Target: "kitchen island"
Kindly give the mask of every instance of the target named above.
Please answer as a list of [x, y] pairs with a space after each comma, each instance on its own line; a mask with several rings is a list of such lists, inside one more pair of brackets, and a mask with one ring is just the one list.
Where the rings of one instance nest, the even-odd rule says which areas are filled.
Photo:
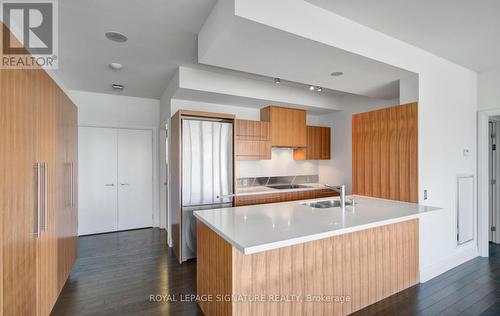
[[418, 283], [419, 279], [419, 254], [418, 219], [421, 214], [438, 209], [415, 204], [353, 195], [355, 206], [347, 206], [344, 211], [340, 208], [314, 208], [307, 205], [305, 201], [299, 201], [200, 211], [194, 213], [198, 221], [197, 286], [200, 306], [206, 315], [346, 315]]

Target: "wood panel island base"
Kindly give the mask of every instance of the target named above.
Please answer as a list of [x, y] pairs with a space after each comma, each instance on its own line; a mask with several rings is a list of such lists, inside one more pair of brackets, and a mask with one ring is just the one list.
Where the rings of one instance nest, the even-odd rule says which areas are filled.
[[328, 237], [292, 244], [288, 246], [277, 246], [269, 250], [260, 250], [242, 249], [229, 242], [210, 227], [204, 224], [204, 220], [198, 221], [197, 234], [197, 293], [200, 298], [199, 305], [205, 315], [347, 315], [414, 285], [419, 282], [419, 235], [418, 218], [411, 218], [391, 223]]

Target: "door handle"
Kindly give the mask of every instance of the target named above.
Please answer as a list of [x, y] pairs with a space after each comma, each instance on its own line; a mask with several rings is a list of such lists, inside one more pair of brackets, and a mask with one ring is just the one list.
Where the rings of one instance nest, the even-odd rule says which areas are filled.
[[41, 196], [40, 185], [40, 164], [35, 162], [34, 167], [34, 182], [35, 186], [34, 190], [35, 202], [35, 213], [36, 219], [34, 223], [35, 228], [33, 234], [37, 239], [40, 238], [40, 200]]
[[116, 185], [114, 184], [105, 184], [105, 186], [113, 187]]
[[67, 162], [66, 165], [68, 174], [67, 178], [68, 184], [68, 207], [71, 208], [72, 206], [72, 171], [71, 162]]
[[48, 183], [48, 163], [42, 163], [41, 166], [42, 166], [43, 176], [43, 221], [42, 230], [43, 232], [47, 230], [48, 228], [48, 190], [49, 192]]
[[71, 207], [74, 208], [75, 206], [75, 180], [74, 171], [74, 162], [71, 162]]
[[73, 162], [69, 162], [68, 164], [69, 168], [69, 207], [72, 208], [74, 207], [74, 166]]
[[129, 184], [127, 183], [121, 183], [121, 186], [129, 186]]

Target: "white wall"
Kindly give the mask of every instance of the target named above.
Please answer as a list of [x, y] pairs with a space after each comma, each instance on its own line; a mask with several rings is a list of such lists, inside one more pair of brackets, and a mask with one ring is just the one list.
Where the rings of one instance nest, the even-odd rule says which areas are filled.
[[[160, 184], [159, 196], [160, 200], [160, 221], [161, 227], [166, 228], [170, 227], [169, 206], [168, 190], [167, 189], [170, 182], [170, 174], [167, 168], [168, 159], [167, 150], [170, 146], [170, 139], [168, 136], [168, 127], [171, 114], [171, 98], [172, 96], [178, 88], [178, 71], [170, 81], [166, 89], [160, 99], [160, 124], [159, 131], [160, 135], [159, 137], [160, 141], [159, 148], [160, 153], [159, 158]], [[170, 231], [167, 234], [167, 243], [172, 247]], [[164, 141], [166, 137], [167, 142]]]
[[149, 99], [98, 93], [70, 90], [70, 95], [78, 107], [78, 121], [79, 125], [90, 125], [114, 127], [157, 127], [159, 123], [159, 101], [155, 99]]
[[320, 183], [337, 184], [346, 184], [346, 191], [350, 194], [352, 191], [352, 114], [365, 112], [398, 104], [398, 100], [382, 100], [353, 96], [346, 96], [343, 101], [343, 110], [324, 116], [319, 116], [318, 125], [332, 128], [331, 148], [332, 152], [331, 156], [331, 160], [319, 162], [319, 176]]
[[72, 90], [70, 90], [69, 95], [78, 108], [78, 126], [85, 126], [107, 127], [122, 128], [134, 128], [151, 129], [153, 133], [153, 225], [160, 228], [159, 195], [159, 166], [158, 153], [159, 145], [158, 130], [160, 114], [160, 105], [159, 100], [115, 95]]
[[500, 69], [492, 69], [492, 70], [480, 73], [478, 77], [478, 104], [479, 110], [492, 110], [490, 109], [500, 108]]
[[418, 76], [414, 75], [400, 79], [399, 84], [400, 93], [399, 94], [399, 104], [406, 104], [416, 102], [418, 101], [418, 95], [419, 91], [418, 86]]
[[[456, 246], [456, 174], [476, 174], [476, 148], [477, 132], [476, 128], [477, 96], [477, 74], [472, 71], [416, 47], [393, 38], [302, 0], [235, 0], [235, 14], [239, 17], [354, 53], [419, 74], [419, 203], [442, 207], [443, 210], [428, 215], [420, 220], [420, 280], [425, 281], [458, 265], [478, 255], [477, 246], [475, 241], [460, 247]], [[462, 149], [470, 149], [470, 155], [464, 157]], [[423, 199], [423, 189], [428, 190], [428, 200]]]

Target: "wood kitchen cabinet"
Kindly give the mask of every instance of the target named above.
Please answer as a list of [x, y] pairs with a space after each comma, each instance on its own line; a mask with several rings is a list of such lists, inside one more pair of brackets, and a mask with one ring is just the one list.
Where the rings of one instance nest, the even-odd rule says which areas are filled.
[[304, 110], [280, 107], [276, 106], [269, 106], [262, 109], [260, 113], [261, 121], [265, 121], [270, 123], [271, 146], [275, 147], [305, 147], [307, 144], [306, 117], [306, 111]]
[[282, 192], [263, 194], [236, 196], [234, 199], [234, 206], [256, 205], [261, 204], [274, 203], [290, 201], [302, 200], [320, 198], [338, 196], [339, 194], [338, 192], [328, 189], [319, 189], [315, 190], [310, 190], [296, 191]]
[[270, 126], [269, 122], [260, 121], [242, 120], [236, 119], [234, 123], [235, 148], [234, 153], [236, 160], [271, 160], [271, 153]]
[[78, 217], [77, 208], [78, 202], [77, 198], [78, 160], [78, 147], [77, 110], [71, 101], [62, 90], [57, 89], [56, 97], [58, 134], [57, 137], [57, 157], [56, 170], [57, 174], [56, 178], [59, 186], [56, 203], [56, 220], [55, 218], [57, 241], [57, 285], [58, 293], [62, 289], [76, 259], [77, 253], [77, 241]]
[[327, 160], [331, 159], [331, 129], [327, 127], [311, 126], [307, 126], [307, 143], [305, 147], [301, 148], [294, 148], [294, 160]]
[[0, 200], [0, 221], [2, 225], [0, 232], [0, 242], [1, 246], [0, 257], [0, 315], [37, 315], [37, 305], [32, 303], [33, 299], [37, 297], [37, 266], [36, 261], [38, 240], [33, 235], [37, 219], [34, 215], [34, 202], [36, 195], [33, 182], [35, 175], [34, 163], [36, 159], [36, 136], [34, 127], [37, 123], [36, 109], [28, 92], [35, 88], [30, 79], [30, 70], [7, 70], [1, 69], [0, 74], [1, 101], [0, 106], [0, 175], [0, 185], [2, 193]]
[[49, 315], [76, 259], [76, 202], [70, 207], [65, 207], [62, 202], [72, 189], [72, 197], [76, 196], [76, 173], [68, 174], [64, 165], [71, 163], [76, 169], [76, 107], [45, 71], [41, 69], [1, 69], [0, 74], [0, 175], [0, 189], [3, 193], [0, 197], [0, 222], [3, 226], [0, 232], [0, 315]]

